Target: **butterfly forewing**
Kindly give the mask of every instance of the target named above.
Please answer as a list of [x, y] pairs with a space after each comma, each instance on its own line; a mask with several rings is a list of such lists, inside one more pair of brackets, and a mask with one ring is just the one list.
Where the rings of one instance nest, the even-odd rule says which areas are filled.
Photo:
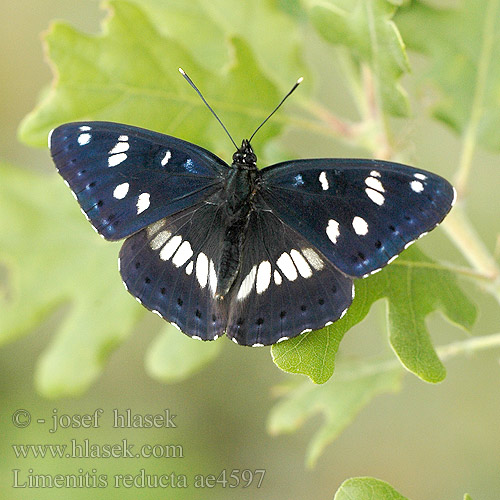
[[49, 144], [56, 167], [71, 189], [94, 228], [106, 239], [114, 240], [123, 238], [164, 217], [196, 204], [222, 188], [228, 167], [222, 160], [202, 148], [176, 138], [131, 126], [107, 122], [82, 122], [65, 124], [55, 129], [49, 137]]
[[262, 196], [275, 214], [299, 233], [334, 265], [344, 273], [354, 277], [361, 277], [374, 272], [384, 266], [407, 246], [440, 223], [453, 204], [455, 193], [453, 187], [444, 179], [431, 173], [403, 165], [383, 161], [339, 159], [315, 159], [285, 162], [263, 170]]
[[125, 285], [131, 294], [138, 298], [142, 304], [179, 328], [188, 335], [210, 341], [225, 332], [227, 318], [226, 303], [217, 299], [215, 295], [217, 280], [216, 266], [219, 262], [224, 234], [224, 212], [220, 206], [208, 203], [202, 203], [156, 222], [126, 240], [120, 252], [120, 271]]
[[244, 345], [268, 345], [297, 335], [305, 331], [317, 329], [340, 318], [351, 303], [354, 294], [352, 280], [336, 269], [313, 245], [284, 223], [274, 214], [264, 207], [255, 209], [251, 214], [241, 254], [241, 268], [228, 298], [230, 302], [230, 313], [228, 321], [227, 335], [238, 343]]

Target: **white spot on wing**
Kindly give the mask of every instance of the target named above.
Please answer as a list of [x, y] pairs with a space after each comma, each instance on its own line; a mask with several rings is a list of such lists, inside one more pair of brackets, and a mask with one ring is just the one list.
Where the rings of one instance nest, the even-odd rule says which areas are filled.
[[377, 178], [373, 177], [367, 177], [365, 180], [365, 184], [369, 187], [378, 191], [383, 192], [385, 191], [383, 186], [382, 184]]
[[192, 262], [189, 262], [185, 269], [185, 271], [187, 275], [191, 275], [193, 270], [194, 265], [194, 261], [190, 261]]
[[237, 299], [241, 301], [247, 297], [251, 292], [255, 281], [257, 269], [257, 265], [254, 265], [251, 270], [241, 283], [237, 296]]
[[138, 197], [137, 204], [137, 215], [141, 214], [143, 212], [149, 208], [150, 204], [150, 194], [148, 193], [143, 193]]
[[415, 192], [418, 193], [422, 192], [424, 189], [424, 185], [419, 181], [414, 181], [410, 182], [410, 184], [411, 189]]
[[153, 250], [157, 250], [163, 246], [171, 236], [172, 233], [168, 230], [164, 230], [159, 233], [151, 240], [150, 245], [151, 249]]
[[89, 143], [91, 139], [91, 134], [87, 133], [83, 133], [79, 135], [77, 139], [79, 145], [81, 146], [85, 145]]
[[[81, 213], [85, 216], [86, 220], [90, 222], [90, 219], [87, 213], [81, 208], [80, 209]], [[95, 231], [95, 228], [94, 229]]]
[[120, 135], [118, 139], [118, 141], [128, 141], [129, 139], [130, 138], [126, 135]]
[[455, 188], [456, 187], [451, 188], [453, 189], [453, 198], [451, 204], [452, 208], [455, 204], [457, 199], [457, 192]]
[[85, 126], [80, 126], [79, 129], [81, 131], [88, 131], [92, 129], [90, 128], [92, 127], [88, 126], [83, 125]]
[[201, 251], [197, 258], [196, 265], [196, 276], [199, 284], [202, 289], [207, 285], [208, 277], [208, 259], [206, 255]]
[[358, 216], [355, 216], [352, 221], [352, 225], [356, 233], [357, 234], [363, 236], [367, 234], [368, 232], [368, 225], [366, 221], [362, 218]]
[[162, 220], [160, 220], [156, 222], [147, 227], [147, 233], [150, 238], [155, 234], [163, 227], [164, 223], [164, 221]]
[[324, 263], [323, 261], [317, 253], [311, 248], [306, 248], [301, 250], [311, 266], [317, 271], [318, 271], [324, 268]]
[[113, 155], [108, 158], [108, 165], [109, 167], [113, 167], [118, 165], [127, 159], [127, 154], [125, 153], [119, 153]]
[[129, 190], [129, 183], [124, 183], [117, 185], [113, 192], [113, 194], [114, 198], [119, 199], [124, 199], [127, 194]]
[[393, 257], [389, 259], [387, 263], [388, 265], [392, 263], [399, 255], [398, 253], [398, 255], [394, 255]]
[[328, 190], [329, 188], [329, 183], [325, 171], [322, 171], [319, 176], [319, 180], [321, 184], [322, 189], [324, 190]]
[[182, 238], [180, 235], [176, 235], [169, 240], [165, 245], [160, 252], [160, 259], [165, 261], [169, 260], [182, 242]]
[[52, 135], [54, 131], [54, 129], [53, 129], [49, 132], [48, 137], [48, 146], [50, 150], [51, 147], [51, 141]]
[[253, 347], [262, 347], [265, 345], [261, 343], [256, 343], [251, 346]]
[[282, 282], [282, 278], [280, 273], [276, 270], [275, 269], [273, 276], [274, 276], [274, 280], [275, 284], [279, 286]]
[[177, 250], [173, 258], [172, 257], [172, 262], [176, 267], [180, 267], [192, 257], [193, 251], [190, 244], [187, 240], [184, 240]]
[[370, 199], [376, 204], [380, 206], [381, 206], [385, 203], [385, 198], [383, 194], [371, 188], [367, 188], [366, 187], [365, 192]]
[[209, 269], [209, 286], [211, 290], [214, 296], [217, 288], [217, 278], [214, 264], [213, 260], [210, 260]]
[[289, 254], [285, 252], [277, 259], [277, 264], [280, 269], [287, 278], [288, 280], [293, 281], [298, 277], [297, 271]]
[[271, 279], [271, 265], [269, 261], [264, 261], [260, 263], [258, 268], [256, 282], [256, 290], [258, 294], [262, 294], [269, 287]]
[[128, 150], [130, 146], [128, 142], [117, 142], [117, 144], [109, 151], [109, 155], [112, 155], [125, 152], [128, 151]]
[[376, 171], [377, 170], [372, 170], [370, 173], [371, 176], [374, 177], [379, 177], [380, 179], [381, 175], [380, 172]]
[[298, 270], [300, 275], [304, 278], [308, 278], [312, 276], [312, 271], [310, 267], [304, 257], [296, 250], [292, 248], [290, 254], [295, 265]]
[[328, 225], [326, 229], [326, 233], [329, 239], [335, 244], [340, 234], [339, 229], [339, 223], [333, 219], [328, 220]]
[[162, 160], [161, 161], [161, 165], [164, 166], [166, 165], [172, 156], [170, 150], [167, 150], [167, 151], [164, 156]]
[[415, 173], [414, 176], [417, 179], [422, 180], [426, 180], [427, 178], [427, 176], [421, 173]]

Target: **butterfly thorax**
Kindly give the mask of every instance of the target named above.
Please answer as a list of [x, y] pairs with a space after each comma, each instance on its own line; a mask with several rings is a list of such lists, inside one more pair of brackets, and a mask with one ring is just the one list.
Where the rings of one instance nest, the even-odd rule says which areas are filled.
[[244, 237], [253, 205], [253, 200], [259, 184], [260, 174], [256, 165], [256, 156], [247, 140], [243, 140], [242, 145], [233, 156], [232, 169], [228, 177], [223, 194], [227, 220], [219, 269], [217, 273], [218, 279], [216, 295], [222, 298], [227, 294], [236, 278], [240, 267], [241, 248], [244, 242]]
[[258, 182], [259, 173], [256, 164], [257, 158], [247, 140], [243, 140], [242, 145], [233, 155], [232, 169], [227, 179], [224, 192], [226, 199], [226, 208], [230, 217], [234, 216], [238, 217], [241, 211], [241, 216], [249, 207]]

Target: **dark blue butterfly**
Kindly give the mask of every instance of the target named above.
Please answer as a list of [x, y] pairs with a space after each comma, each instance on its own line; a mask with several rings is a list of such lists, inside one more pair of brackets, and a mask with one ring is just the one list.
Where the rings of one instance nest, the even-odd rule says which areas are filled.
[[233, 156], [231, 167], [207, 150], [179, 139], [128, 125], [106, 122], [82, 122], [62, 125], [51, 132], [49, 144], [56, 167], [76, 197], [85, 215], [99, 234], [110, 241], [127, 238], [120, 251], [120, 270], [126, 289], [146, 307], [194, 338], [212, 340], [225, 333], [238, 344], [255, 346], [272, 344], [330, 324], [344, 315], [354, 296], [353, 278], [366, 277], [388, 264], [406, 247], [440, 223], [452, 206], [455, 198], [454, 188], [444, 179], [434, 174], [397, 163], [360, 159], [313, 159], [288, 161], [258, 170], [255, 155], [249, 142], [245, 140]]

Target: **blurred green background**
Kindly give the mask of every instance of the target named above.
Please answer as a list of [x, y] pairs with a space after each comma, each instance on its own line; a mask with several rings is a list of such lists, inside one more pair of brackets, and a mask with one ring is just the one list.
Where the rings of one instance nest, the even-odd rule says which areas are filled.
[[[116, 349], [100, 378], [80, 399], [45, 400], [35, 393], [33, 376], [38, 357], [48, 345], [65, 309], [61, 309], [32, 333], [0, 349], [0, 457], [0, 496], [5, 499], [162, 498], [267, 498], [271, 499], [331, 498], [344, 479], [355, 476], [374, 476], [387, 481], [410, 499], [460, 499], [466, 491], [476, 500], [497, 500], [500, 496], [500, 374], [497, 352], [483, 352], [447, 361], [448, 376], [444, 382], [434, 387], [408, 374], [400, 394], [379, 396], [325, 452], [313, 470], [304, 467], [305, 448], [321, 417], [312, 418], [295, 434], [272, 437], [266, 430], [266, 418], [280, 391], [279, 384], [298, 382], [299, 378], [280, 372], [270, 360], [269, 349], [245, 349], [223, 339], [222, 355], [186, 382], [165, 386], [146, 376], [143, 358], [159, 324], [155, 318], [146, 317], [126, 343]], [[52, 79], [43, 55], [40, 34], [53, 19], [64, 19], [83, 32], [98, 33], [104, 14], [96, 2], [20, 0], [16, 2], [0, 1], [1, 84], [0, 101], [0, 148], [2, 160], [49, 175], [54, 171], [48, 151], [31, 149], [19, 143], [15, 134], [20, 121], [35, 105], [40, 92]], [[13, 469], [20, 469], [20, 477], [25, 477], [31, 467], [35, 474], [68, 474], [96, 470], [95, 474], [136, 474], [143, 468], [149, 474], [186, 474], [191, 485], [196, 474], [208, 475], [236, 469], [266, 469], [261, 488], [224, 488], [148, 490], [128, 489], [12, 489]], [[12, 444], [63, 443], [87, 438], [96, 443], [118, 443], [125, 438], [138, 447], [144, 444], [182, 444], [184, 459], [16, 459]], [[438, 164], [440, 173], [452, 178], [461, 148], [460, 140], [430, 118], [414, 103], [415, 118], [393, 128], [415, 146], [417, 162], [429, 169]], [[491, 186], [500, 186], [498, 156], [478, 151], [473, 162], [479, 166], [469, 189], [468, 212], [483, 240], [492, 248], [498, 233], [498, 194]], [[307, 65], [323, 68], [317, 83], [317, 99], [345, 116], [351, 113], [345, 98], [346, 89], [337, 68], [323, 65], [328, 55], [324, 43], [311, 33], [304, 41]], [[378, 302], [364, 322], [349, 332], [341, 345], [340, 357], [346, 359], [385, 351], [384, 306]], [[283, 147], [295, 156], [352, 156], [361, 153], [337, 142], [291, 131], [282, 139]], [[111, 413], [114, 408], [140, 413], [161, 413], [166, 407], [176, 416], [176, 429], [111, 429]], [[96, 408], [105, 409], [100, 429], [47, 431], [54, 407], [61, 414], [93, 413]], [[465, 282], [464, 287], [482, 311], [472, 334], [480, 335], [499, 331], [498, 309], [493, 300]], [[428, 320], [436, 345], [466, 337], [435, 314]], [[440, 229], [423, 241], [423, 249], [432, 248], [432, 256], [446, 258], [453, 250]], [[412, 55], [413, 73], [402, 80], [411, 95], [415, 95], [422, 58]], [[34, 422], [26, 429], [15, 428], [10, 420], [14, 411], [21, 408], [30, 411]], [[34, 423], [38, 417], [47, 419], [46, 425]]]

